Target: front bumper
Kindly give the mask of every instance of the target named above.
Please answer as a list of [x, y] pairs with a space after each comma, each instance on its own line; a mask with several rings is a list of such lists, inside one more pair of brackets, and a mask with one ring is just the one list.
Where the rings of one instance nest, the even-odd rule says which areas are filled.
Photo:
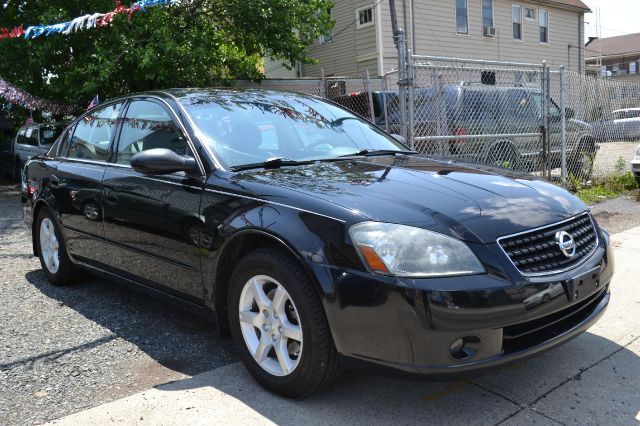
[[640, 159], [638, 159], [634, 158], [634, 159], [631, 163], [631, 170], [636, 178], [640, 183]]
[[[610, 299], [609, 288], [614, 266], [608, 244], [608, 238], [605, 234], [595, 252], [580, 266], [564, 273], [540, 277], [523, 278], [507, 260], [484, 275], [438, 279], [401, 279], [332, 268], [325, 271], [335, 291], [335, 297], [325, 299], [325, 307], [336, 346], [348, 368], [385, 373], [451, 378], [455, 376], [466, 376], [525, 359], [558, 345], [584, 332], [602, 316]], [[487, 246], [486, 259], [506, 259], [493, 250], [500, 250], [497, 246]], [[454, 343], [464, 341], [463, 351], [452, 351]]]

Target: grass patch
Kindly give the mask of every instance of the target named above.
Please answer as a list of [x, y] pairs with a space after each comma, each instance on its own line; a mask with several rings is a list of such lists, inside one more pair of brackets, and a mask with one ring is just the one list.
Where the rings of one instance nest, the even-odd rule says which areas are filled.
[[590, 204], [617, 197], [639, 188], [638, 182], [630, 171], [620, 175], [616, 175], [593, 181], [591, 185], [583, 188], [579, 181], [570, 178], [568, 183], [569, 189], [585, 203]]

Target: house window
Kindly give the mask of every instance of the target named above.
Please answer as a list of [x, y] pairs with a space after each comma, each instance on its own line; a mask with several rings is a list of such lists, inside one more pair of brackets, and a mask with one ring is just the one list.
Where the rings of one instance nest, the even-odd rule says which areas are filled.
[[513, 33], [513, 39], [522, 41], [522, 6], [515, 3], [512, 7], [512, 11]]
[[[333, 32], [331, 28], [320, 35], [319, 42], [321, 44], [325, 44], [329, 43], [333, 41]], [[329, 17], [331, 17], [332, 13], [332, 9], [328, 8], [330, 9], [325, 10]]]
[[467, 0], [456, 0], [456, 30], [458, 34], [468, 34], [468, 5]]
[[637, 63], [634, 61], [629, 63], [629, 74], [636, 74], [637, 72]]
[[528, 20], [535, 21], [536, 19], [536, 8], [530, 7], [525, 7], [524, 9], [525, 13], [524, 14], [526, 19]]
[[368, 6], [356, 10], [357, 26], [356, 24], [357, 29], [364, 28], [373, 25], [374, 21], [373, 6]]
[[540, 43], [549, 43], [548, 30], [548, 11], [540, 8], [539, 15], [539, 35]]
[[483, 34], [488, 34], [487, 29], [494, 27], [493, 12], [493, 0], [482, 0], [482, 6], [483, 28]]

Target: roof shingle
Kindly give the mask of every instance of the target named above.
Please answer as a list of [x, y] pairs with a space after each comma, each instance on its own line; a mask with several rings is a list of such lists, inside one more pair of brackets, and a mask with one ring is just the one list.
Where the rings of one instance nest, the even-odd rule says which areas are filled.
[[590, 11], [590, 9], [583, 1], [579, 0], [538, 0], [539, 2], [562, 6], [566, 6], [583, 10], [586, 12]]
[[604, 56], [621, 55], [632, 53], [640, 52], [640, 33], [634, 33], [625, 35], [596, 39], [586, 45], [586, 58], [595, 57], [600, 55]]

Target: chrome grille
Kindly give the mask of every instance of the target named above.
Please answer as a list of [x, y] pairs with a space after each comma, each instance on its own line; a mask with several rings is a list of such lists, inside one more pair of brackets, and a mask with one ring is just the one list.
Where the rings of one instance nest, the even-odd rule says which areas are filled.
[[[499, 238], [497, 242], [520, 272], [526, 275], [545, 275], [571, 269], [584, 261], [596, 248], [598, 241], [597, 234], [592, 219], [588, 213], [584, 213], [568, 220], [533, 230], [514, 235]], [[556, 240], [556, 232], [565, 231], [573, 237], [576, 248], [575, 255], [570, 258], [563, 254]]]

